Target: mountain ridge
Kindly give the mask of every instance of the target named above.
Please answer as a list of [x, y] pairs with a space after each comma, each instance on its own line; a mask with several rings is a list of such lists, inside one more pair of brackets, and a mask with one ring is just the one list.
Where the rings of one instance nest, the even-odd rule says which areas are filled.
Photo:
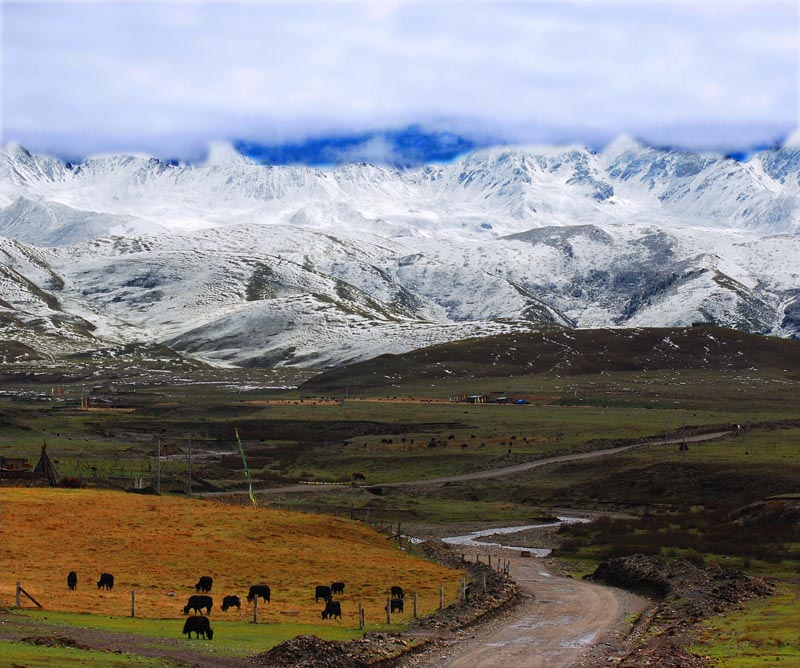
[[723, 156], [654, 149], [622, 137], [600, 153], [579, 146], [482, 149], [449, 164], [401, 170], [355, 162], [332, 169], [260, 166], [221, 145], [204, 165], [173, 164], [142, 156], [100, 156], [75, 164], [35, 155], [14, 144], [0, 148], [0, 230], [1, 240], [0, 313], [7, 322], [4, 338], [19, 340], [26, 326], [39, 329], [41, 352], [57, 354], [60, 329], [70, 349], [144, 341], [170, 345], [214, 364], [262, 364], [333, 365], [461, 338], [562, 327], [631, 327], [687, 325], [697, 320], [789, 338], [800, 334], [800, 150], [793, 148], [763, 150], [741, 163]]

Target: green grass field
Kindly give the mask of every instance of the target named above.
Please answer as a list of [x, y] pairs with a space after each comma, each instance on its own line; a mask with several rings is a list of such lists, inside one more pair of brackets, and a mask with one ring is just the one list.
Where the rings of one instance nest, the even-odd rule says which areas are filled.
[[760, 668], [780, 666], [800, 666], [800, 584], [791, 587], [783, 586], [775, 596], [750, 602], [743, 610], [733, 612], [706, 625], [704, 631], [691, 648], [698, 655], [711, 657], [719, 668]]
[[74, 667], [103, 668], [178, 668], [178, 664], [166, 661], [161, 658], [150, 658], [128, 654], [112, 654], [107, 652], [60, 646], [51, 647], [25, 643], [0, 640], [0, 666], [7, 668], [70, 668]]
[[[146, 640], [149, 646], [158, 646], [175, 639], [181, 640], [193, 649], [200, 647], [206, 652], [227, 656], [245, 656], [266, 651], [278, 643], [302, 634], [312, 634], [327, 640], [348, 640], [362, 636], [363, 632], [341, 624], [302, 624], [290, 622], [252, 624], [252, 615], [243, 614], [240, 619], [231, 620], [212, 614], [210, 619], [214, 637], [212, 641], [194, 638], [190, 641], [181, 634], [184, 619], [150, 619], [113, 616], [24, 610], [14, 613], [14, 617], [27, 618], [43, 635], [49, 627], [57, 635], [67, 628], [134, 634]], [[397, 630], [401, 625], [388, 626], [384, 624], [372, 623], [365, 628], [370, 631]]]

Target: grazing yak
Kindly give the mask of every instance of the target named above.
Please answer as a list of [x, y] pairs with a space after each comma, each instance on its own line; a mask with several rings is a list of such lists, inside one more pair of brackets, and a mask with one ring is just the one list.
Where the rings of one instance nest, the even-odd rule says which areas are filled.
[[250, 587], [247, 598], [247, 602], [252, 603], [257, 597], [261, 597], [265, 602], [270, 602], [270, 590], [269, 586], [265, 585], [254, 585]]
[[318, 602], [320, 598], [326, 601], [330, 599], [332, 594], [331, 587], [324, 585], [317, 585], [315, 589], [315, 602]]
[[220, 609], [224, 612], [233, 607], [240, 611], [241, 607], [241, 598], [237, 595], [227, 595], [229, 596], [224, 596], [223, 601]]
[[202, 610], [206, 609], [206, 614], [209, 614], [213, 606], [213, 601], [212, 597], [205, 595], [190, 595], [187, 605], [183, 608], [184, 614], [188, 614], [190, 610], [194, 610], [195, 614], [200, 613], [202, 614]]
[[195, 616], [187, 618], [183, 628], [183, 634], [187, 634], [189, 640], [191, 637], [191, 633], [195, 632], [198, 640], [201, 635], [211, 641], [213, 637], [213, 631], [210, 627], [210, 623], [207, 617], [193, 617]]
[[396, 599], [404, 599], [404, 592], [401, 586], [392, 586], [390, 590], [391, 594], [391, 598]]
[[98, 589], [104, 589], [109, 590], [113, 589], [114, 583], [114, 576], [109, 573], [102, 573], [99, 580], [97, 584]]
[[330, 587], [331, 591], [331, 594], [343, 594], [345, 586], [345, 582], [333, 582]]
[[213, 581], [210, 576], [200, 576], [199, 580], [195, 586], [196, 592], [201, 592], [210, 593], [212, 587]]
[[390, 605], [390, 612], [396, 612], [403, 613], [404, 609], [404, 599], [393, 599], [389, 601]]
[[70, 571], [67, 577], [68, 590], [75, 590], [77, 585], [77, 575], [75, 571]]
[[341, 618], [341, 605], [339, 601], [327, 600], [326, 606], [321, 615], [323, 619], [332, 619], [335, 617]]

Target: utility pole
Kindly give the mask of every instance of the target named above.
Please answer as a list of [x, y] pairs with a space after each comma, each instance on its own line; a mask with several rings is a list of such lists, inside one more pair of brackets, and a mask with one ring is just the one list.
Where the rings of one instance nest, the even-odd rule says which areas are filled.
[[680, 448], [681, 452], [681, 460], [685, 462], [685, 454], [688, 447], [686, 443], [686, 428], [685, 413], [683, 417], [682, 432], [682, 443]]
[[160, 496], [161, 490], [161, 440], [160, 436], [158, 440], [157, 455], [157, 474], [156, 493]]
[[188, 453], [188, 497], [191, 498], [192, 496], [192, 442], [189, 438]]
[[746, 437], [746, 455], [750, 454], [749, 428], [750, 421], [748, 416], [746, 423], [745, 433]]

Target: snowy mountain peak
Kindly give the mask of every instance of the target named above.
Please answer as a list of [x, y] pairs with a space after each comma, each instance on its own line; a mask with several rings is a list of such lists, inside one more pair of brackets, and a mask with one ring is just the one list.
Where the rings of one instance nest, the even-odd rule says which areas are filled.
[[621, 155], [627, 153], [641, 153], [646, 147], [631, 136], [623, 133], [619, 135], [613, 140], [603, 149], [602, 154], [603, 158], [609, 163], [614, 161]]
[[800, 148], [800, 128], [798, 128], [787, 137], [783, 142], [782, 147], [788, 149], [796, 149]]
[[459, 338], [556, 325], [584, 327], [678, 325], [700, 320], [787, 336], [800, 335], [800, 234], [800, 148], [772, 149], [742, 162], [720, 156], [645, 147], [621, 137], [600, 154], [580, 146], [504, 148], [479, 151], [450, 164], [400, 170], [359, 162], [331, 169], [256, 165], [225, 144], [213, 144], [203, 165], [177, 165], [138, 155], [95, 156], [73, 166], [10, 144], [0, 149], [0, 235], [15, 241], [0, 240], [0, 313], [7, 324], [3, 338], [32, 341], [30, 323], [38, 323], [37, 347], [56, 351], [65, 322], [72, 327], [73, 347], [95, 345], [101, 340], [166, 342], [205, 359], [228, 364], [332, 364]]
[[217, 167], [221, 168], [228, 167], [235, 165], [255, 165], [256, 163], [238, 151], [230, 142], [220, 141], [213, 141], [208, 144], [207, 153], [206, 157], [202, 164], [203, 167]]

